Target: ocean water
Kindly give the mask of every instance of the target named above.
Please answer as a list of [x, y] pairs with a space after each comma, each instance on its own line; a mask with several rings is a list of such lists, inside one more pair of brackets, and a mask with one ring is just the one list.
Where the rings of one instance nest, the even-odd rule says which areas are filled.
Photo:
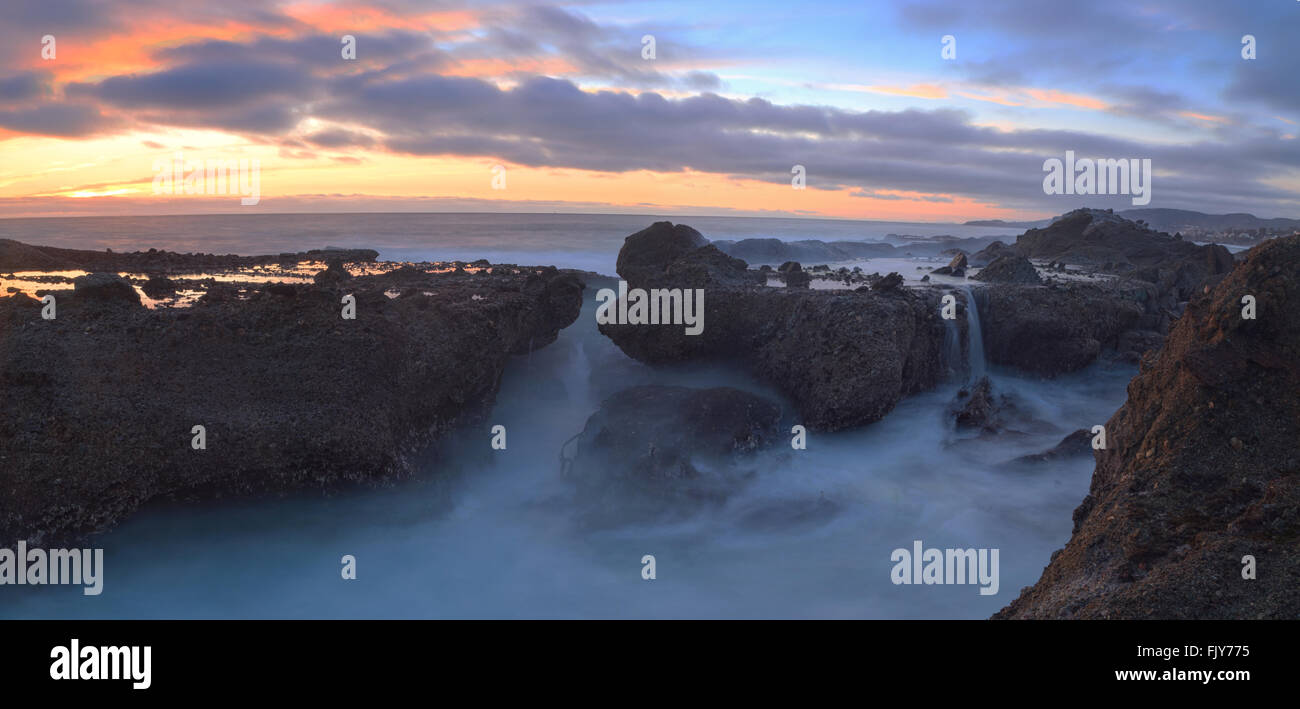
[[[453, 437], [443, 458], [423, 463], [417, 479], [384, 489], [149, 508], [86, 544], [106, 549], [103, 594], [85, 597], [79, 587], [6, 587], [0, 590], [0, 618], [985, 618], [1038, 578], [1051, 553], [1069, 538], [1072, 511], [1087, 491], [1093, 465], [1088, 456], [1025, 468], [1005, 464], [1014, 457], [1051, 448], [1069, 432], [1104, 422], [1122, 402], [1134, 368], [1099, 364], [1049, 382], [990, 367], [995, 389], [1017, 403], [1012, 432], [986, 437], [956, 430], [948, 406], [969, 373], [958, 362], [955, 376], [932, 391], [908, 398], [875, 425], [833, 434], [810, 433], [806, 451], [779, 444], [751, 460], [755, 475], [723, 504], [656, 521], [619, 521], [618, 510], [635, 499], [607, 501], [596, 511], [559, 474], [559, 450], [607, 396], [624, 387], [646, 383], [737, 387], [789, 402], [735, 368], [716, 366], [652, 368], [629, 359], [595, 329], [595, 296], [589, 292], [581, 317], [549, 347], [511, 361], [489, 421]], [[927, 548], [999, 549], [998, 593], [984, 596], [973, 585], [896, 585], [890, 580], [893, 549], [910, 548], [917, 539]], [[526, 246], [595, 263], [607, 254], [579, 249], [580, 237], [555, 222], [507, 245], [511, 254]], [[350, 243], [340, 230], [271, 249], [374, 245], [390, 257], [399, 248], [434, 248], [389, 236], [382, 246], [358, 237]], [[623, 236], [643, 226], [644, 218], [609, 218], [613, 234], [584, 237], [616, 252]], [[489, 428], [496, 423], [508, 427], [508, 449], [491, 451]], [[342, 556], [356, 557], [357, 580], [341, 579]], [[656, 556], [656, 579], [640, 576], [643, 555]], [[793, 238], [831, 238], [810, 225]], [[548, 230], [558, 233], [554, 241], [535, 236]]]
[[811, 219], [710, 217], [669, 217], [638, 215], [561, 214], [393, 213], [389, 214], [296, 214], [0, 219], [0, 237], [55, 247], [128, 251], [156, 248], [184, 252], [255, 255], [331, 247], [377, 249], [382, 259], [423, 261], [488, 259], [492, 262], [577, 268], [612, 275], [622, 239], [660, 220], [689, 224], [711, 239], [776, 238], [787, 240], [887, 240], [888, 235], [983, 237], [1009, 234], [1006, 228], [976, 227], [957, 224]]

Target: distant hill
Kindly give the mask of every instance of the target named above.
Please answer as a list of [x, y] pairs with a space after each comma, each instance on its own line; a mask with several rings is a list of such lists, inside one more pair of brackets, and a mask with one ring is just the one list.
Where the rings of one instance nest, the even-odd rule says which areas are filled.
[[[1153, 208], [1122, 210], [1116, 214], [1132, 221], [1142, 220], [1154, 229], [1171, 233], [1195, 228], [1213, 232], [1264, 228], [1273, 229], [1291, 229], [1300, 228], [1300, 220], [1283, 218], [1263, 219], [1247, 213], [1238, 213], [1215, 215], [1188, 210]], [[1040, 228], [1050, 225], [1055, 219], [1045, 219], [1036, 221], [975, 220], [964, 223], [971, 226], [983, 226], [1025, 228]]]
[[1283, 218], [1263, 219], [1248, 213], [1237, 213], [1216, 215], [1187, 210], [1144, 208], [1118, 212], [1122, 216], [1131, 220], [1142, 220], [1155, 229], [1162, 231], [1173, 232], [1195, 227], [1210, 231], [1236, 230], [1266, 228], [1271, 229], [1289, 229], [1300, 228], [1300, 220]]

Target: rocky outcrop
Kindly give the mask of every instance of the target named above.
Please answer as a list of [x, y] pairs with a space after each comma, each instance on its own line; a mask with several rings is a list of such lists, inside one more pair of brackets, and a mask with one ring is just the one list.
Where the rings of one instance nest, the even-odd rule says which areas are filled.
[[963, 252], [959, 252], [950, 262], [947, 266], [935, 269], [931, 274], [944, 275], [948, 275], [958, 277], [964, 277], [968, 262], [967, 255]]
[[[189, 308], [149, 310], [127, 299], [117, 278], [88, 277], [69, 297], [59, 297], [56, 320], [43, 320], [40, 302], [20, 294], [0, 301], [0, 547], [20, 539], [49, 545], [109, 528], [151, 500], [205, 498], [389, 480], [411, 474], [412, 456], [457, 427], [478, 421], [491, 404], [509, 356], [544, 346], [579, 315], [583, 286], [575, 276], [547, 268], [499, 268], [489, 275], [433, 274], [407, 267], [385, 274], [352, 278], [342, 287], [294, 284], [277, 292], [250, 284], [209, 289], [210, 297]], [[343, 294], [356, 298], [356, 319], [341, 318]], [[196, 426], [204, 426], [205, 448], [195, 449]]]
[[996, 432], [1001, 427], [998, 416], [1000, 408], [1005, 405], [1005, 396], [998, 398], [993, 393], [990, 379], [986, 375], [972, 386], [960, 388], [953, 403], [953, 412], [954, 420], [958, 428], [974, 428], [989, 432]]
[[[680, 242], [676, 226], [652, 226], [668, 245], [646, 245], [643, 231], [630, 237], [619, 257], [620, 275], [634, 288], [703, 287], [705, 324], [701, 334], [688, 336], [682, 326], [602, 324], [599, 329], [630, 357], [652, 364], [713, 360], [732, 362], [777, 388], [794, 403], [803, 425], [816, 429], [833, 430], [875, 422], [891, 410], [903, 396], [932, 387], [945, 373], [942, 353], [945, 328], [939, 317], [939, 292], [902, 289], [871, 291], [771, 288], [753, 282], [764, 274], [743, 269], [744, 262], [735, 259], [711, 270], [690, 267], [688, 249], [670, 247]], [[694, 253], [706, 257], [709, 246], [693, 246]], [[705, 275], [705, 280], [678, 278], [678, 274]], [[643, 255], [658, 254], [659, 263]]]
[[1080, 209], [1062, 215], [1046, 228], [1028, 230], [1016, 240], [1015, 249], [1021, 255], [1033, 259], [1091, 266], [1107, 273], [1123, 274], [1158, 285], [1163, 290], [1175, 289], [1178, 301], [1188, 300], [1193, 291], [1216, 281], [1232, 269], [1233, 259], [1230, 253], [1220, 245], [1199, 246], [1103, 210]]
[[983, 249], [970, 256], [969, 261], [969, 265], [975, 267], [982, 267], [986, 266], [998, 258], [1005, 256], [1015, 256], [1019, 254], [1014, 247], [1006, 245], [1001, 241], [995, 241]]
[[780, 406], [768, 400], [733, 388], [692, 389], [683, 387], [648, 385], [623, 390], [605, 400], [598, 411], [590, 417], [574, 445], [574, 453], [565, 475], [588, 489], [615, 485], [646, 493], [655, 490], [699, 495], [725, 495], [736, 481], [735, 471], [728, 469], [737, 457], [772, 444], [779, 435]]
[[972, 278], [979, 281], [994, 283], [1009, 283], [1025, 285], [1040, 285], [1042, 282], [1033, 265], [1028, 259], [1021, 256], [1011, 255], [999, 257], [990, 263]]
[[73, 280], [74, 286], [74, 294], [79, 301], [86, 303], [119, 303], [127, 305], [139, 305], [141, 301], [139, 296], [128, 281], [114, 273], [95, 273], [78, 277]]
[[131, 252], [96, 251], [59, 248], [27, 244], [8, 239], [0, 239], [0, 271], [77, 269], [89, 271], [140, 271], [152, 273], [203, 271], [276, 264], [285, 262], [322, 261], [333, 258], [348, 262], [374, 261], [379, 253], [371, 249], [326, 249], [301, 252], [254, 256], [178, 253], [153, 249]]
[[1125, 334], [1141, 327], [1144, 311], [1141, 298], [1145, 291], [1138, 287], [1124, 288], [1108, 284], [1078, 284], [1066, 286], [1030, 286], [998, 284], [976, 290], [986, 355], [990, 362], [1013, 366], [1035, 374], [1050, 376], [1078, 370], [1093, 362], [1106, 349], [1118, 349]]
[[[1295, 618], [1300, 604], [1300, 554], [1300, 427], [1300, 311], [1300, 237], [1286, 237], [1256, 246], [1240, 266], [1208, 293], [1194, 297], [1159, 353], [1147, 360], [1128, 388], [1128, 401], [1106, 424], [1107, 448], [1096, 453], [1097, 463], [1088, 495], [1074, 512], [1074, 529], [1068, 544], [1054, 555], [1039, 581], [994, 617], [1005, 618]], [[1243, 296], [1256, 298], [1257, 318], [1243, 318]], [[1255, 559], [1253, 578], [1243, 578], [1246, 556]]]

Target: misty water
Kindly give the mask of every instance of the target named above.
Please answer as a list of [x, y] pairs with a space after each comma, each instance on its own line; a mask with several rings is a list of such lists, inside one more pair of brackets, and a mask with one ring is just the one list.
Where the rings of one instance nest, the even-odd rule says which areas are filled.
[[[810, 433], [806, 451], [779, 445], [751, 459], [756, 475], [721, 507], [703, 509], [666, 522], [596, 523], [559, 472], [559, 450], [607, 395], [634, 384], [730, 385], [781, 398], [731, 367], [649, 368], [626, 357], [595, 328], [593, 288], [588, 290], [582, 315], [554, 344], [511, 362], [488, 422], [453, 437], [441, 460], [425, 462], [417, 479], [386, 489], [149, 508], [87, 544], [106, 549], [103, 594], [89, 598], [77, 587], [17, 587], [7, 590], [0, 616], [31, 618], [566, 618], [574, 617], [984, 618], [1001, 608], [1038, 577], [1051, 554], [1069, 538], [1072, 511], [1087, 491], [1093, 465], [1089, 456], [1018, 469], [1005, 461], [1049, 448], [1071, 431], [1105, 421], [1122, 402], [1132, 367], [1099, 365], [1048, 382], [990, 368], [996, 391], [1013, 395], [1019, 412], [1015, 432], [987, 438], [955, 431], [948, 408], [966, 371], [932, 391], [909, 398], [879, 423], [836, 434]], [[972, 585], [893, 585], [891, 550], [911, 547], [913, 539], [937, 547], [1000, 549], [999, 592], [985, 597]], [[491, 452], [489, 428], [496, 423], [508, 427], [508, 449]], [[340, 558], [347, 553], [357, 558], [357, 580], [342, 580]], [[658, 578], [643, 581], [641, 558], [654, 554]]]

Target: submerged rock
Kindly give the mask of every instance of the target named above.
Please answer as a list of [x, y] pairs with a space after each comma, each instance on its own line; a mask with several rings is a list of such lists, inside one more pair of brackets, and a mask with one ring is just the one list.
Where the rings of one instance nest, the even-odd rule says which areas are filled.
[[[1128, 400], [1106, 424], [1107, 448], [1099, 451], [1089, 493], [1075, 511], [1071, 540], [1055, 554], [1039, 580], [994, 617], [999, 618], [1295, 618], [1300, 604], [1300, 554], [1300, 427], [1300, 265], [1300, 235], [1268, 241], [1252, 249], [1243, 263], [1208, 293], [1194, 298], [1172, 329], [1162, 350], [1145, 363], [1128, 388]], [[1242, 296], [1250, 294], [1263, 304], [1256, 319], [1242, 317]], [[1252, 579], [1243, 576], [1247, 555], [1258, 564]]]
[[1061, 440], [1056, 446], [1040, 453], [1027, 455], [1016, 458], [1012, 463], [1025, 464], [1043, 463], [1061, 459], [1088, 456], [1092, 454], [1092, 442], [1093, 436], [1088, 429], [1080, 429], [1071, 433]]
[[729, 387], [699, 389], [671, 386], [644, 385], [624, 390], [606, 399], [599, 410], [590, 417], [577, 440], [569, 476], [587, 486], [601, 486], [617, 482], [628, 483], [643, 491], [664, 484], [724, 495], [728, 488], [722, 471], [739, 455], [768, 446], [778, 438], [779, 405], [761, 397]]

